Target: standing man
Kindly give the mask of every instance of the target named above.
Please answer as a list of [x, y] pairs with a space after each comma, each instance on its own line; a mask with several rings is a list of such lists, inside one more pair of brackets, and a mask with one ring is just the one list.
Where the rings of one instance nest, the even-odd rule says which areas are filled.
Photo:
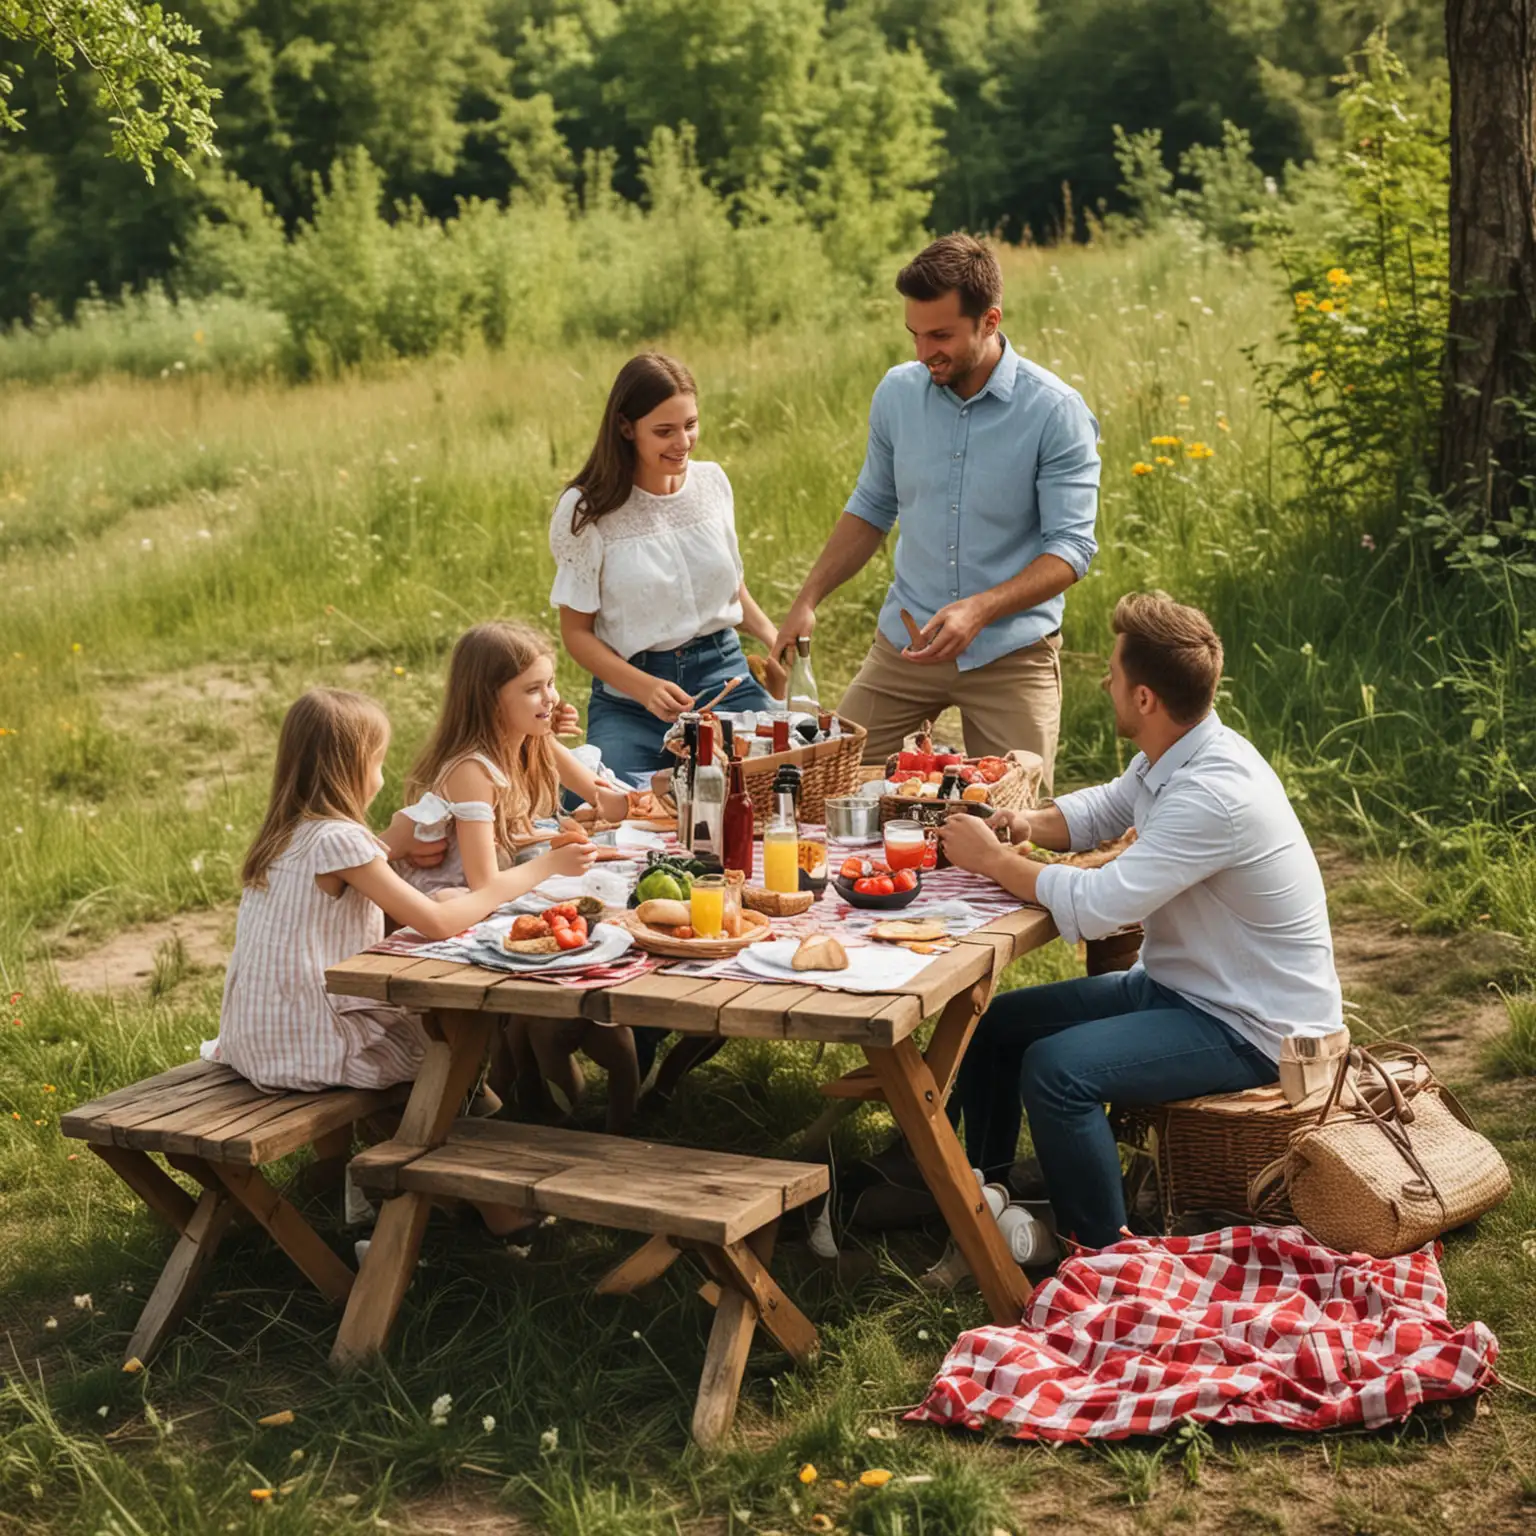
[[[850, 500], [778, 632], [775, 656], [812, 632], [819, 603], [863, 568], [900, 519], [894, 578], [882, 608], [875, 643], [842, 700], [842, 712], [868, 729], [867, 755], [876, 762], [900, 747], [902, 738], [950, 704], [961, 709], [966, 751], [976, 756], [1022, 747], [1041, 754], [1050, 786], [1060, 722], [1060, 629], [1065, 589], [1084, 575], [1097, 548], [1094, 533], [1100, 471], [1097, 424], [1077, 391], [1017, 353], [1000, 332], [1002, 279], [994, 254], [971, 236], [956, 234], [937, 239], [899, 273], [897, 280], [918, 360], [890, 369], [872, 397], [866, 460]], [[922, 628], [914, 643], [901, 616], [904, 609]]]

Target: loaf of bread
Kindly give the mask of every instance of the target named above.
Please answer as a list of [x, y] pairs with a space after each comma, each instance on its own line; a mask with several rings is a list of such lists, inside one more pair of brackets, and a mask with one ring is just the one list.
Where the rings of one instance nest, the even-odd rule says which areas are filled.
[[815, 896], [811, 891], [798, 891], [791, 893], [770, 891], [762, 887], [747, 885], [742, 888], [741, 899], [743, 907], [770, 917], [785, 917], [797, 915], [808, 910], [814, 902]]
[[836, 938], [822, 934], [812, 934], [802, 940], [791, 960], [792, 968], [801, 971], [845, 971], [849, 965], [847, 953]]
[[641, 903], [636, 910], [636, 916], [641, 923], [653, 927], [674, 927], [691, 925], [691, 908], [687, 902], [669, 899], [651, 899]]

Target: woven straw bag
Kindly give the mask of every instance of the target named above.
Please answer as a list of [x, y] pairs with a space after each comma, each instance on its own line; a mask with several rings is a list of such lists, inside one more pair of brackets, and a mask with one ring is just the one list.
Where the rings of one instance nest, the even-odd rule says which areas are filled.
[[1297, 1220], [1330, 1249], [1388, 1257], [1417, 1249], [1446, 1231], [1473, 1220], [1502, 1201], [1511, 1188], [1510, 1172], [1496, 1148], [1476, 1130], [1457, 1100], [1434, 1078], [1424, 1057], [1412, 1047], [1388, 1041], [1373, 1052], [1355, 1047], [1342, 1059], [1329, 1097], [1315, 1121], [1293, 1133], [1287, 1151], [1255, 1176], [1249, 1191], [1249, 1209], [1262, 1212], [1282, 1187]]

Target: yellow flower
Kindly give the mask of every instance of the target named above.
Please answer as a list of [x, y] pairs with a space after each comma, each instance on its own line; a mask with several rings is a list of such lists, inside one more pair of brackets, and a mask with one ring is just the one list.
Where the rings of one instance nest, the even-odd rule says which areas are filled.
[[811, 1516], [810, 1529], [815, 1532], [821, 1533], [834, 1531], [835, 1527], [831, 1517], [819, 1512]]
[[862, 1473], [859, 1478], [860, 1486], [877, 1489], [886, 1485], [891, 1479], [893, 1475], [890, 1471], [883, 1469], [871, 1469]]
[[1326, 275], [1327, 281], [1334, 287], [1348, 286], [1352, 281], [1350, 274], [1343, 267], [1336, 267], [1329, 270]]
[[401, 666], [396, 665], [393, 669], [394, 675], [398, 677], [403, 677], [405, 674], [405, 669]]
[[1175, 461], [1172, 457], [1165, 455], [1158, 455], [1155, 459], [1155, 463], [1160, 466], [1169, 467], [1173, 465]]
[[1323, 379], [1325, 375], [1323, 368], [1316, 368], [1309, 376], [1308, 383], [1315, 388]]
[[1132, 466], [1132, 473], [1136, 476], [1143, 476], [1154, 472], [1154, 467], [1148, 463], [1138, 460]]
[[57, 1091], [55, 1085], [50, 1084], [46, 1084], [42, 1086], [45, 1093], [53, 1093]]
[[254, 1502], [261, 1503], [270, 1500], [273, 1496], [273, 1490], [270, 1488], [252, 1488], [250, 1491], [250, 1497]]
[[1318, 302], [1317, 307], [1318, 311], [1326, 314], [1334, 312], [1336, 306], [1332, 299], [1326, 298]]
[[134, 1374], [141, 1372], [144, 1368], [142, 1362], [136, 1355], [125, 1362], [122, 1368], [123, 1373]]
[[205, 335], [203, 329], [196, 329], [193, 334], [193, 340], [198, 345], [202, 345], [205, 340]]
[[73, 642], [71, 648], [73, 653], [78, 654], [82, 652], [83, 646], [78, 642]]
[[1190, 404], [1190, 396], [1186, 394], [1181, 394], [1177, 396], [1177, 404], [1181, 406], [1186, 406]]
[[1193, 442], [1186, 450], [1189, 458], [1200, 460], [1212, 458], [1215, 451], [1203, 442]]
[[817, 1481], [818, 1473], [813, 1464], [807, 1463], [798, 1472], [798, 1480], [804, 1485], [809, 1485]]
[[1313, 306], [1315, 302], [1315, 295], [1309, 291], [1299, 291], [1294, 296], [1294, 301], [1298, 311], [1304, 311]]
[[1172, 435], [1160, 435], [1151, 437], [1150, 442], [1152, 446], [1165, 447], [1177, 446], [1183, 441], [1180, 437]]

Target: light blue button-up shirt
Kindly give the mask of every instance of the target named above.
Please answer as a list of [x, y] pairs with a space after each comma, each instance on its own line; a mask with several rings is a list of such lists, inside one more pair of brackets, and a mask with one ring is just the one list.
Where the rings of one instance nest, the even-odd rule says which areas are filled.
[[[1083, 578], [1098, 547], [1094, 535], [1100, 476], [1097, 423], [1077, 391], [1016, 353], [1004, 337], [1002, 355], [984, 387], [968, 401], [932, 381], [926, 367], [915, 361], [892, 368], [877, 387], [872, 400], [866, 460], [846, 510], [888, 533], [900, 519], [894, 579], [880, 613], [879, 630], [899, 650], [910, 643], [899, 613], [904, 607], [924, 626], [944, 605], [992, 588], [1018, 575], [1043, 553], [1057, 555]], [[1004, 616], [983, 629], [957, 661], [960, 670], [971, 670], [1035, 643], [1060, 627], [1065, 598], [1060, 594], [1037, 607]]]
[[1145, 928], [1140, 963], [1152, 979], [1222, 1020], [1276, 1061], [1285, 1037], [1324, 1035], [1342, 1027], [1342, 999], [1334, 961], [1325, 891], [1316, 859], [1279, 779], [1256, 748], [1211, 713], [1152, 764], [1139, 752], [1118, 781], [1056, 798], [1075, 850], [1086, 850], [1136, 827], [1138, 839], [1112, 862], [1095, 871], [1054, 864], [1041, 870], [1035, 892], [1068, 943], [1102, 937], [1138, 922]]

